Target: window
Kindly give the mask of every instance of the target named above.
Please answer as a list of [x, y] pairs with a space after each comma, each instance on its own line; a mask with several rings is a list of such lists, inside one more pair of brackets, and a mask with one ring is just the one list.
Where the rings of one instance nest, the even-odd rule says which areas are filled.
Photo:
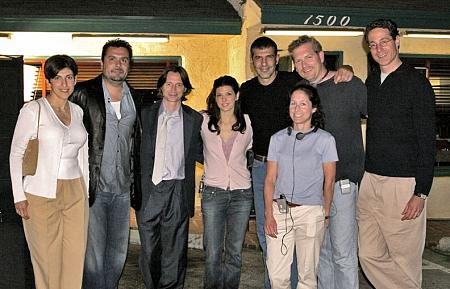
[[450, 58], [428, 57], [420, 57], [404, 55], [401, 57], [402, 61], [411, 65], [422, 71], [428, 78], [432, 86], [436, 96], [436, 107], [437, 131], [440, 138], [450, 139], [450, 65]]
[[405, 55], [401, 55], [401, 60], [405, 63], [407, 63], [424, 73], [429, 80], [435, 93], [436, 99], [436, 117], [437, 139], [437, 147], [436, 162], [437, 166], [450, 166], [450, 57]]

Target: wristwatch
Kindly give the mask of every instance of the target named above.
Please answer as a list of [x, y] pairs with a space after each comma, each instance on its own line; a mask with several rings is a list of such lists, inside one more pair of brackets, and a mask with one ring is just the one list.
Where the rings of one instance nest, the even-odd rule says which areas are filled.
[[424, 200], [428, 199], [427, 198], [427, 195], [420, 193], [416, 193], [415, 191], [414, 195]]

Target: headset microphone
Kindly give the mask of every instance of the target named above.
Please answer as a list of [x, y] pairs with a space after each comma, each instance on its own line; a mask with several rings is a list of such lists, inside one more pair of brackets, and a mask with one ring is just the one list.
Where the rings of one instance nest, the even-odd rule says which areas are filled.
[[298, 140], [302, 140], [306, 135], [307, 134], [309, 133], [304, 134], [304, 133], [299, 132], [299, 133], [296, 134], [296, 139]]
[[[303, 139], [306, 135], [317, 132], [318, 128], [319, 127], [314, 127], [314, 129], [310, 131], [305, 133], [299, 132], [297, 133], [295, 137], [296, 137], [296, 140], [300, 140], [299, 141]], [[288, 127], [287, 129], [287, 133], [289, 137], [292, 133], [292, 127]]]

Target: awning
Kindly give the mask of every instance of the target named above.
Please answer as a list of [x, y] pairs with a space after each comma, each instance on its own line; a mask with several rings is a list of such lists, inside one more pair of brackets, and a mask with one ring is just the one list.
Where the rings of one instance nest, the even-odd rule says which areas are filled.
[[338, 1], [326, 0], [255, 0], [261, 9], [262, 18], [261, 20], [263, 27], [286, 26], [315, 27], [322, 29], [351, 27], [362, 28], [375, 19], [384, 18], [389, 18], [396, 22], [399, 28], [406, 29], [427, 29], [450, 30], [450, 4], [448, 0], [430, 0], [426, 1], [420, 0], [382, 0], [374, 1], [342, 0]]
[[15, 0], [9, 0], [0, 2], [0, 31], [55, 32], [80, 32], [103, 33], [144, 33], [167, 34], [224, 34], [239, 35], [241, 31], [241, 19], [230, 3], [225, 0], [177, 0], [173, 1], [155, 0], [136, 0], [132, 1], [102, 0], [61, 1], [49, 0], [35, 0], [31, 1]]

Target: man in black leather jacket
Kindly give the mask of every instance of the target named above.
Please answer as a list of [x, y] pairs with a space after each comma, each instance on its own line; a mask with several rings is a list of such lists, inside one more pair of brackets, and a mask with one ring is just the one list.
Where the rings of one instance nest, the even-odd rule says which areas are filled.
[[140, 207], [140, 186], [134, 185], [133, 170], [133, 146], [134, 138], [140, 128], [138, 115], [141, 102], [137, 100], [133, 89], [128, 85], [126, 81], [132, 58], [132, 49], [129, 43], [118, 38], [107, 42], [104, 46], [102, 53], [102, 74], [93, 79], [77, 84], [74, 92], [71, 97], [71, 101], [81, 106], [84, 112], [84, 124], [88, 134], [89, 158], [89, 198], [90, 210], [88, 234], [83, 283], [83, 289], [102, 289], [117, 288], [127, 254], [129, 227], [130, 205], [138, 211]]

